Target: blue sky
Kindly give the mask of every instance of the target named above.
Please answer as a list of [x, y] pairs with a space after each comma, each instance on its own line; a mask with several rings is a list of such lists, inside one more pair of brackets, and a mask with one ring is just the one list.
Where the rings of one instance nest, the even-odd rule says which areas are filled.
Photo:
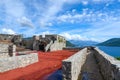
[[120, 37], [120, 0], [0, 0], [0, 33], [13, 34], [22, 34], [26, 37], [34, 35], [45, 34], [58, 34], [63, 36], [67, 38], [65, 39], [72, 40], [90, 40], [97, 41], [101, 42], [114, 37]]

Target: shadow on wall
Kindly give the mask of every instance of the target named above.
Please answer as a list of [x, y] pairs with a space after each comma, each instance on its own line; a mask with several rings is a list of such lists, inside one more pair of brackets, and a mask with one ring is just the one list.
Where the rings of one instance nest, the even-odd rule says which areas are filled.
[[80, 76], [79, 74], [79, 79], [77, 80], [103, 80], [103, 77], [99, 71], [99, 68], [94, 55], [94, 52], [93, 51], [91, 52], [87, 55], [86, 60], [82, 67], [81, 72]]

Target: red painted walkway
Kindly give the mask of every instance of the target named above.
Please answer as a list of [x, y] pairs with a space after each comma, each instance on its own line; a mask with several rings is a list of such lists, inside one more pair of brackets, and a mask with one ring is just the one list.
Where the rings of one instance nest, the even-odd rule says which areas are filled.
[[68, 50], [60, 50], [62, 51], [47, 52], [46, 53], [42, 52], [38, 52], [39, 58], [39, 62], [33, 64], [25, 67], [24, 68], [20, 68], [9, 71], [2, 73], [0, 73], [0, 80], [43, 80], [42, 78], [55, 71], [59, 69], [60, 67], [61, 69], [62, 61], [62, 60], [67, 58], [77, 52], [78, 51]]

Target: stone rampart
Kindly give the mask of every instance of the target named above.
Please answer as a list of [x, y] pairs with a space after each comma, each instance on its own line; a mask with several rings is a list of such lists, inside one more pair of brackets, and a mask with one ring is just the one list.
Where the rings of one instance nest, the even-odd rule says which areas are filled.
[[111, 56], [105, 53], [98, 48], [95, 48], [96, 52], [94, 53], [100, 69], [101, 74], [102, 73], [104, 80], [120, 80], [120, 61], [117, 60]]
[[38, 62], [38, 54], [36, 53], [32, 53], [30, 54], [18, 56], [9, 57], [5, 58], [0, 58], [0, 72], [3, 72], [17, 68], [24, 67], [33, 63]]
[[65, 46], [66, 48], [66, 42], [65, 38], [59, 35], [45, 35], [43, 38], [42, 35], [38, 36], [34, 36], [33, 39], [34, 40], [33, 45], [33, 50], [39, 50], [47, 52], [47, 51], [51, 51], [62, 50]]
[[63, 79], [64, 80], [77, 80], [80, 73], [82, 67], [85, 62], [87, 54], [87, 48], [85, 48], [81, 50], [72, 56], [67, 59], [63, 60], [62, 63]]
[[7, 57], [9, 57], [8, 51], [9, 52], [8, 50], [9, 44], [0, 43], [0, 58]]
[[15, 56], [16, 54], [16, 46], [10, 43], [0, 43], [0, 58], [4, 58], [12, 56]]
[[21, 46], [22, 36], [23, 35], [19, 35], [9, 34], [0, 34], [0, 41], [4, 41], [4, 42], [8, 41], [15, 44], [17, 46]]
[[74, 48], [70, 47], [66, 47], [62, 49], [65, 50], [78, 50], [78, 51], [84, 48]]
[[64, 50], [62, 49], [64, 48], [66, 43], [62, 42], [55, 41], [50, 47], [50, 51]]

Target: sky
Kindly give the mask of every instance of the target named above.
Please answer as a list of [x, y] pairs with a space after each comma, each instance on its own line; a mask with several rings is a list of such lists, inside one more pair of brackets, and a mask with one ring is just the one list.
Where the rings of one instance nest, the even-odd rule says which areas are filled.
[[25, 38], [26, 37], [29, 37], [35, 35], [54, 34], [58, 34], [63, 36], [68, 40], [88, 40], [100, 42], [104, 41], [111, 38], [119, 38], [120, 36], [120, 0], [0, 0], [0, 33], [5, 34], [23, 34]]

